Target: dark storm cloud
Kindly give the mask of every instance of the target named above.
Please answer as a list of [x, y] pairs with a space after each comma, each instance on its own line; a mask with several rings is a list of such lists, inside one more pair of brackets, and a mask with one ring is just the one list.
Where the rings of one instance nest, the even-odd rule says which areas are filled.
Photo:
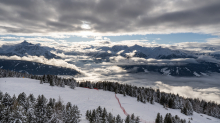
[[141, 20], [141, 24], [140, 22], [139, 25], [149, 25], [164, 24], [168, 23], [171, 25], [176, 26], [180, 25], [181, 26], [194, 26], [205, 25], [209, 25], [220, 24], [220, 13], [219, 15], [220, 9], [220, 1], [219, 3], [215, 3], [210, 5], [199, 8], [189, 10], [173, 12], [167, 13], [153, 18], [149, 18], [147, 17]]
[[199, 32], [215, 34], [220, 34], [220, 33], [217, 27], [220, 27], [220, 0], [180, 0], [176, 1], [170, 0], [137, 0], [139, 1], [130, 0], [57, 0], [0, 0], [0, 32], [3, 33], [37, 33], [42, 33], [65, 32], [76, 33], [85, 29], [81, 28], [83, 23], [89, 25], [89, 31], [100, 33], [131, 33], [135, 34], [142, 33], [164, 33], [187, 32]]

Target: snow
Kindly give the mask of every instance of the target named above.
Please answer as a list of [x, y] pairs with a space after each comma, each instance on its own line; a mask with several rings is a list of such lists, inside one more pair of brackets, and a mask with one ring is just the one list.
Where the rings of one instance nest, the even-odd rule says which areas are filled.
[[120, 54], [132, 53], [134, 51], [138, 51], [136, 52], [145, 54], [148, 58], [158, 58], [159, 56], [163, 56], [174, 55], [172, 54], [179, 56], [188, 56], [187, 54], [181, 51], [177, 50], [172, 50], [168, 48], [164, 48], [160, 46], [158, 47], [143, 47], [139, 45], [129, 46], [129, 47], [126, 45], [115, 45], [112, 47], [99, 47], [98, 50], [101, 49], [102, 51], [106, 51], [106, 53], [109, 49], [112, 53], [115, 53], [119, 55]]
[[198, 77], [202, 76], [198, 74], [199, 73], [194, 72], [193, 74]]
[[187, 70], [191, 72], [187, 67], [185, 67]]
[[209, 76], [205, 73], [199, 72], [204, 76]]
[[145, 73], [149, 73], [149, 71], [148, 70], [143, 68]]
[[29, 56], [27, 55], [36, 56], [49, 56], [47, 57], [52, 58], [53, 56], [53, 54], [45, 48], [39, 45], [40, 44], [34, 44], [26, 42], [28, 41], [23, 41], [22, 43], [11, 45], [6, 46], [2, 47], [0, 47], [0, 53], [7, 54], [12, 54], [20, 56]]
[[[24, 78], [0, 78], [0, 89], [3, 93], [8, 92], [12, 96], [14, 93], [17, 97], [19, 93], [25, 92], [28, 96], [31, 92], [36, 97], [42, 93], [47, 99], [52, 98], [58, 99], [60, 96], [65, 104], [70, 101], [73, 104], [78, 105], [80, 111], [82, 115], [82, 123], [86, 122], [85, 117], [86, 110], [96, 109], [99, 106], [104, 107], [115, 116], [118, 114], [125, 119], [126, 116], [124, 115], [122, 110], [121, 110], [117, 100], [116, 100], [114, 92], [105, 91], [101, 90], [90, 89], [77, 87], [74, 90], [69, 88], [67, 85], [65, 88], [59, 87], [54, 86], [54, 87], [49, 86], [49, 84], [45, 83], [41, 85], [39, 80], [36, 80]], [[177, 115], [181, 118], [187, 120], [192, 117], [191, 123], [219, 123], [220, 119], [214, 118], [203, 114], [199, 114], [194, 111], [193, 116], [187, 116], [181, 113], [179, 109], [169, 109], [167, 110], [163, 108], [163, 106], [157, 103], [153, 104], [148, 103], [144, 104], [140, 102], [137, 102], [136, 98], [127, 96], [125, 98], [122, 94], [117, 94], [122, 106], [125, 108], [126, 112], [130, 114], [134, 113], [136, 116], [140, 116], [140, 118], [148, 122], [154, 122], [158, 111], [164, 118], [166, 113], [170, 113], [173, 115]]]
[[179, 74], [179, 67], [176, 67], [177, 70], [176, 71], [177, 74]]
[[166, 67], [167, 68], [163, 68], [162, 67], [161, 72], [163, 72], [164, 75], [170, 75], [170, 70]]

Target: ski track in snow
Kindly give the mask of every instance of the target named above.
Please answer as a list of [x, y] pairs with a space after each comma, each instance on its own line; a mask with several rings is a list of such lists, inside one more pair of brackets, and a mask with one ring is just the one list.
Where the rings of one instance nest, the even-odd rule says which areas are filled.
[[126, 117], [120, 107], [118, 100], [117, 101], [116, 96], [120, 99], [120, 102], [129, 114], [135, 113], [135, 115], [140, 117], [143, 121], [147, 121], [147, 123], [151, 123], [155, 121], [158, 112], [165, 117], [166, 113], [171, 113], [173, 116], [178, 115], [182, 119], [186, 119], [188, 123], [189, 117], [194, 119], [189, 121], [192, 123], [220, 123], [220, 119], [208, 116], [204, 114], [199, 114], [194, 111], [193, 116], [187, 116], [181, 113], [179, 109], [169, 109], [167, 110], [163, 108], [163, 106], [157, 103], [153, 104], [148, 103], [144, 104], [140, 102], [137, 102], [137, 98], [127, 96], [125, 97], [121, 94], [117, 94], [115, 95], [114, 92], [105, 91], [101, 90], [90, 89], [77, 87], [75, 89], [71, 89], [66, 85], [65, 88], [59, 87], [55, 87], [57, 86], [51, 87], [48, 83], [40, 84], [40, 80], [36, 80], [24, 78], [0, 78], [0, 89], [3, 93], [8, 92], [12, 97], [14, 93], [17, 97], [20, 93], [25, 92], [28, 96], [31, 92], [35, 97], [36, 99], [38, 95], [44, 94], [47, 99], [54, 98], [58, 101], [59, 95], [65, 104], [70, 101], [74, 105], [78, 105], [81, 115], [82, 123], [88, 123], [85, 117], [86, 110], [90, 110], [95, 109], [99, 106], [106, 108], [107, 112], [111, 112], [115, 116], [120, 115], [124, 120]]

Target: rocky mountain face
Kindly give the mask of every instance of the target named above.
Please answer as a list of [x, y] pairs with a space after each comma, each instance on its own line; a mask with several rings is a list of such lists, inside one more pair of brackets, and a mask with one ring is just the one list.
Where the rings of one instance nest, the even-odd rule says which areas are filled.
[[29, 55], [32, 56], [43, 56], [48, 59], [55, 58], [59, 58], [59, 57], [52, 53], [48, 50], [46, 48], [39, 46], [41, 45], [29, 43], [27, 41], [23, 41], [22, 43], [14, 45], [6, 46], [8, 45], [3, 45], [0, 49], [0, 55], [11, 56], [15, 55], [18, 56], [22, 57], [25, 56]]

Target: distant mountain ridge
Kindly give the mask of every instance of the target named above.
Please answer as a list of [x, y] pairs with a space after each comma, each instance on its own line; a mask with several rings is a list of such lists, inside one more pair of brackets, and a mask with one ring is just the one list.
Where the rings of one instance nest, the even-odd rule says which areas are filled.
[[45, 48], [40, 46], [41, 45], [29, 43], [27, 41], [23, 41], [22, 43], [9, 46], [5, 46], [3, 45], [0, 49], [0, 55], [11, 56], [15, 55], [18, 56], [22, 57], [25, 56], [29, 55], [32, 56], [43, 56], [48, 59], [55, 58], [61, 58], [57, 56], [49, 51]]
[[[136, 45], [128, 47], [129, 46], [123, 45], [116, 45], [112, 47], [101, 47], [97, 49], [100, 50], [101, 50], [106, 52], [111, 51], [111, 53], [114, 57], [115, 55], [128, 56], [125, 54], [134, 52], [134, 56], [132, 57], [136, 57], [147, 58], [164, 59], [181, 58], [191, 58], [194, 56], [188, 55], [189, 54], [183, 52], [179, 50], [172, 50], [168, 48], [164, 48], [160, 46], [158, 47], [143, 47], [139, 45]], [[98, 56], [99, 55], [95, 56], [98, 57]]]

